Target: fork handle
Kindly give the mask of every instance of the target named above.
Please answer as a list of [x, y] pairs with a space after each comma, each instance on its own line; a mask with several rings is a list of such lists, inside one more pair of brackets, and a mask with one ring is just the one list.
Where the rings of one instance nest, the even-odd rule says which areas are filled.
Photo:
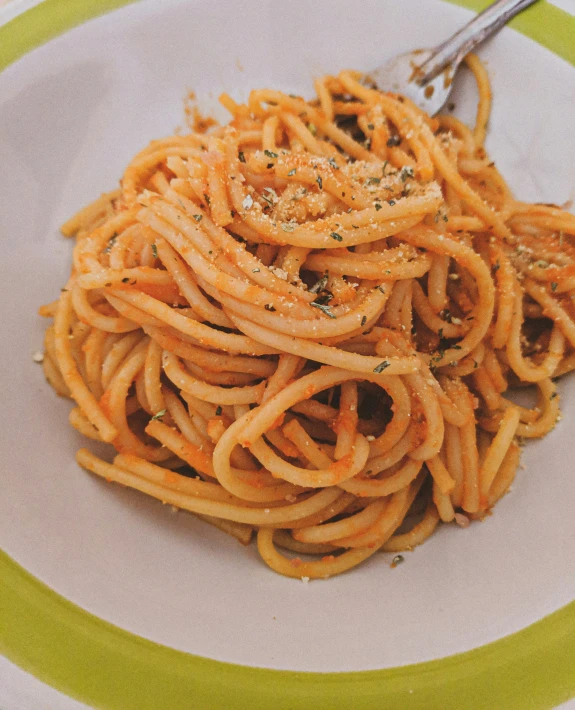
[[418, 83], [423, 86], [433, 79], [450, 65], [455, 69], [465, 56], [478, 45], [498, 31], [517, 14], [538, 0], [496, 0], [451, 37], [432, 51], [432, 55], [420, 66]]

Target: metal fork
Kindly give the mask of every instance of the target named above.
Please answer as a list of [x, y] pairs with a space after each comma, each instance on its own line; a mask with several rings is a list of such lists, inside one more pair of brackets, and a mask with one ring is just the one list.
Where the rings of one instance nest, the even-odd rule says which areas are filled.
[[443, 43], [432, 49], [411, 51], [397, 56], [365, 76], [365, 81], [384, 91], [391, 91], [408, 97], [421, 108], [432, 116], [444, 106], [451, 92], [454, 77], [465, 56], [481, 43], [496, 33], [512, 18], [538, 0], [497, 0]]

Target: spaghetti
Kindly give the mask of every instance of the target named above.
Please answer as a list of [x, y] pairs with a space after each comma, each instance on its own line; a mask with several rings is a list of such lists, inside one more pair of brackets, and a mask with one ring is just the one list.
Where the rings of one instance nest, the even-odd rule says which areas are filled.
[[[440, 522], [465, 524], [486, 516], [513, 481], [520, 457], [519, 439], [545, 436], [558, 420], [558, 398], [553, 378], [575, 368], [575, 217], [555, 206], [517, 202], [482, 146], [491, 98], [485, 72], [476, 57], [467, 59], [481, 94], [473, 132], [451, 115], [431, 119], [405, 98], [366, 87], [354, 71], [316, 80], [317, 99], [313, 101], [271, 90], [254, 90], [244, 106], [225, 94], [220, 101], [232, 113], [231, 123], [153, 142], [128, 165], [119, 190], [106, 194], [62, 226], [64, 235], [76, 237], [71, 275], [58, 300], [39, 311], [55, 321], [46, 329], [44, 371], [57, 393], [75, 400], [69, 423], [89, 439], [111, 443], [118, 454], [110, 463], [81, 448], [76, 459], [86, 470], [195, 514], [247, 544], [256, 530], [259, 554], [272, 569], [289, 577], [325, 578], [348, 570], [378, 552], [410, 549], [430, 536]], [[508, 397], [509, 388], [535, 383], [540, 397], [535, 408], [520, 407]]]

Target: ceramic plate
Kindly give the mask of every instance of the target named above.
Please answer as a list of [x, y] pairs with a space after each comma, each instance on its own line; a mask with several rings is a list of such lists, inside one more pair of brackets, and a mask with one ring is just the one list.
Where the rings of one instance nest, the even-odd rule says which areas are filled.
[[[545, 440], [528, 445], [513, 490], [498, 504], [492, 517], [465, 530], [446, 525], [394, 570], [383, 553], [342, 577], [307, 584], [277, 576], [261, 562], [254, 547], [246, 548], [198, 520], [131, 491], [103, 483], [77, 468], [73, 452], [84, 443], [67, 424], [68, 402], [56, 399], [31, 355], [41, 347], [44, 323], [36, 315], [37, 306], [56, 297], [69, 269], [71, 245], [58, 234], [58, 225], [97, 195], [114, 187], [130, 157], [151, 139], [168, 134], [184, 123], [183, 98], [192, 89], [206, 111], [216, 110], [216, 98], [223, 90], [242, 100], [251, 87], [269, 86], [309, 95], [314, 76], [346, 67], [369, 69], [400, 50], [436, 44], [471, 16], [470, 10], [437, 0], [318, 0], [312, 4], [302, 0], [146, 0], [128, 5], [118, 0], [48, 0], [0, 29], [0, 184], [0, 236], [2, 247], [0, 380], [2, 396], [0, 530], [0, 651], [37, 677], [92, 706], [106, 708], [337, 708], [551, 707], [575, 693], [575, 518], [572, 513], [575, 493], [571, 444], [575, 435], [575, 379], [562, 383], [563, 420]], [[494, 86], [494, 108], [487, 145], [502, 172], [522, 200], [561, 203], [575, 197], [575, 68], [575, 19], [542, 1], [521, 17], [516, 26], [533, 39], [508, 28], [481, 50]], [[458, 116], [472, 120], [476, 98], [473, 82], [464, 72], [457, 80], [454, 99]], [[476, 9], [484, 2], [458, 2]]]

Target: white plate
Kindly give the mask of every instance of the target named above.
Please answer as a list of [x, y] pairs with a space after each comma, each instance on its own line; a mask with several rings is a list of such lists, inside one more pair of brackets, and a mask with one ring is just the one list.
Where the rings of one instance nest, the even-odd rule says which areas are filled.
[[[85, 443], [67, 425], [68, 402], [57, 400], [31, 356], [41, 346], [44, 323], [35, 314], [37, 306], [56, 297], [69, 269], [71, 244], [58, 235], [58, 224], [97, 194], [114, 186], [131, 155], [153, 138], [167, 134], [183, 123], [182, 98], [192, 88], [209, 109], [222, 90], [242, 99], [251, 87], [268, 86], [309, 94], [313, 76], [347, 67], [369, 69], [400, 50], [437, 43], [470, 16], [468, 12], [435, 0], [379, 0], [319, 2], [147, 0], [91, 22], [34, 51], [0, 75], [0, 231], [3, 241], [3, 277], [0, 287], [3, 336], [0, 376], [5, 408], [0, 436], [3, 453], [0, 507], [0, 547], [61, 595], [100, 617], [153, 641], [213, 659], [271, 668], [316, 671], [366, 670], [419, 662], [474, 648], [520, 629], [568, 603], [575, 595], [575, 528], [572, 510], [575, 488], [568, 446], [575, 432], [575, 383], [562, 385], [564, 419], [547, 439], [528, 446], [513, 491], [500, 502], [491, 518], [466, 530], [444, 527], [394, 571], [381, 554], [348, 575], [307, 585], [279, 577], [262, 564], [254, 548], [247, 549], [202, 523], [133, 492], [109, 486], [81, 471], [74, 462], [74, 451]], [[568, 128], [575, 113], [575, 70], [550, 52], [508, 29], [482, 50], [494, 85], [494, 108], [487, 148], [522, 200], [562, 203], [575, 195], [575, 134]], [[460, 76], [456, 91], [457, 114], [471, 118], [476, 94], [469, 76]]]

